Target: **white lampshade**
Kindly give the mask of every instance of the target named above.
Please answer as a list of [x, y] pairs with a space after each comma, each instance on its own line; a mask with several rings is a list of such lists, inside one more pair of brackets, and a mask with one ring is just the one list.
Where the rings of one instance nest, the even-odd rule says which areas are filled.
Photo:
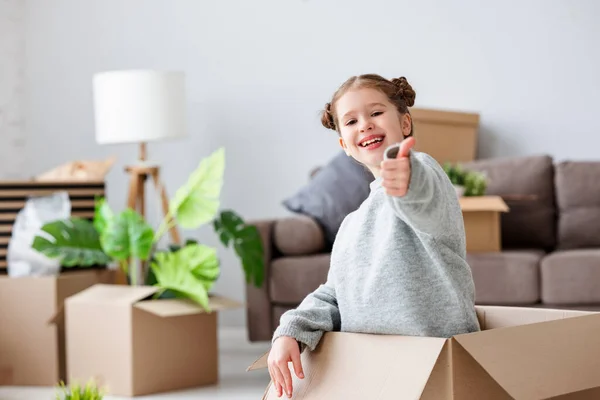
[[183, 72], [169, 71], [131, 70], [127, 71], [112, 71], [96, 74], [93, 79], [93, 91], [95, 118], [96, 141], [100, 144], [131, 143], [139, 143], [180, 138], [186, 136], [185, 89], [185, 76]]

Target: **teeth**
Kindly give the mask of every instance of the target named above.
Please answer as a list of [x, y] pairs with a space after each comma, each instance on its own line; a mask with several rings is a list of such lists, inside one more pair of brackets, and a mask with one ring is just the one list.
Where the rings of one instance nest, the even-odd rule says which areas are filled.
[[361, 146], [364, 147], [365, 147], [373, 143], [379, 142], [382, 141], [382, 138], [376, 138], [362, 143]]

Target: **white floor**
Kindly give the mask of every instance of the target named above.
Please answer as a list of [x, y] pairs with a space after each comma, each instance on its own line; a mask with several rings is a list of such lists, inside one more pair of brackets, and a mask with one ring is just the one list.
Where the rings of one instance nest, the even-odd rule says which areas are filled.
[[[245, 329], [228, 329], [220, 331], [220, 369], [221, 381], [214, 386], [176, 392], [164, 393], [151, 396], [140, 396], [134, 399], [139, 400], [194, 400], [217, 399], [240, 400], [260, 400], [269, 382], [268, 372], [264, 370], [246, 372], [246, 368], [269, 349], [269, 342], [252, 344], [247, 341]], [[15, 387], [0, 387], [0, 400], [56, 400], [56, 389], [50, 388]], [[119, 397], [106, 396], [104, 400], [122, 400], [125, 398]]]

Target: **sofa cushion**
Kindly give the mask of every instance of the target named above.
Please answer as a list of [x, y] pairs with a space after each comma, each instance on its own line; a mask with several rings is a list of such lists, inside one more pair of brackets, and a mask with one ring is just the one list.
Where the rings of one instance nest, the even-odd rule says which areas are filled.
[[373, 180], [373, 176], [366, 168], [341, 151], [325, 166], [318, 170], [308, 184], [303, 187], [293, 196], [284, 200], [283, 205], [290, 211], [312, 217], [319, 223], [324, 231], [326, 240], [331, 245], [344, 218], [350, 213], [356, 210], [368, 196], [370, 192], [369, 184]]
[[476, 304], [501, 305], [524, 305], [538, 302], [540, 298], [539, 279], [539, 264], [544, 252], [535, 250], [517, 250], [498, 253], [468, 253], [467, 259], [472, 271], [476, 292]]
[[317, 253], [325, 249], [325, 241], [323, 231], [313, 218], [302, 215], [292, 217], [280, 218], [275, 222], [273, 236], [274, 245], [282, 255], [308, 255]]
[[542, 302], [550, 304], [587, 304], [600, 303], [600, 249], [574, 249], [576, 250], [556, 251], [543, 258], [541, 264]]
[[489, 180], [487, 194], [501, 196], [511, 210], [501, 215], [502, 243], [503, 249], [516, 249], [539, 248], [549, 251], [556, 245], [556, 213], [554, 195], [554, 174], [553, 159], [548, 155], [537, 156], [497, 158], [481, 160], [463, 164], [466, 169], [485, 172]]
[[292, 305], [298, 304], [310, 293], [319, 287], [318, 286], [326, 281], [330, 263], [330, 254], [318, 254], [318, 255], [294, 257], [284, 257], [273, 260], [271, 264], [270, 279], [269, 283], [270, 297], [274, 303]]
[[556, 165], [556, 194], [559, 213], [558, 224], [558, 240], [557, 247], [562, 250], [581, 248], [600, 247], [600, 162], [570, 162], [561, 162]]

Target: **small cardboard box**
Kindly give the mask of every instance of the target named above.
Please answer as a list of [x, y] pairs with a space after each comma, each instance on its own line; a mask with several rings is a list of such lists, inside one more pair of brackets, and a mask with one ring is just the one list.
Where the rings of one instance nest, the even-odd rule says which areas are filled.
[[428, 153], [442, 165], [447, 162], [460, 163], [476, 160], [478, 141], [479, 115], [475, 113], [430, 109], [416, 108], [411, 110], [411, 114], [414, 126], [416, 141], [415, 150]]
[[460, 205], [463, 212], [465, 230], [467, 245], [467, 252], [473, 253], [478, 252], [496, 252], [501, 251], [502, 246], [501, 239], [501, 212], [508, 212], [509, 208], [500, 196], [468, 196], [459, 198]]
[[207, 313], [197, 305], [184, 299], [152, 299], [159, 288], [148, 286], [136, 287], [121, 285], [96, 285], [66, 300], [67, 371], [69, 379], [82, 382], [93, 379], [106, 388], [107, 394], [122, 396], [144, 395], [213, 384], [218, 381], [218, 370], [217, 311], [239, 307], [239, 303], [220, 296], [210, 296], [211, 313]]
[[[327, 332], [314, 352], [306, 351], [301, 355], [305, 378], [301, 380], [296, 377], [290, 362], [293, 382], [293, 400], [341, 399], [350, 400], [424, 399], [428, 400], [517, 399], [600, 399], [599, 355], [600, 351], [600, 313], [490, 306], [478, 306], [477, 311], [482, 331], [445, 338], [418, 337]], [[247, 369], [266, 368], [267, 353]], [[270, 383], [262, 400], [279, 399]]]
[[92, 269], [66, 272], [54, 277], [0, 277], [0, 385], [31, 386], [53, 386], [66, 379], [65, 366], [65, 349], [64, 326], [61, 319], [54, 321], [54, 316], [59, 315], [66, 298], [99, 282], [112, 283], [113, 271], [105, 269]]

